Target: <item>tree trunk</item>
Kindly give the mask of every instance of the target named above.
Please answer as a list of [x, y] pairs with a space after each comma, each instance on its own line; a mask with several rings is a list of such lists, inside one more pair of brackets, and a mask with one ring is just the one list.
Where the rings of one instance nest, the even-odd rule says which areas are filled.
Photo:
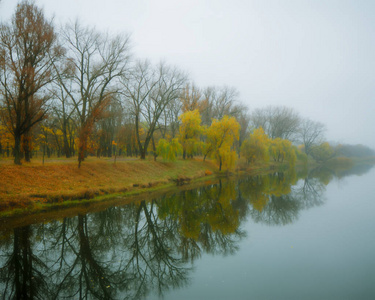
[[15, 133], [15, 138], [14, 155], [14, 164], [21, 165], [21, 135], [19, 133]]
[[64, 142], [63, 149], [65, 150], [63, 150], [66, 157], [66, 158], [70, 158], [71, 157], [70, 148], [70, 147], [67, 136], [66, 127], [65, 120], [64, 123], [62, 130], [63, 134], [63, 144]]
[[152, 141], [153, 151], [154, 157], [154, 161], [156, 161], [157, 156], [155, 142], [153, 137], [152, 136]]
[[78, 151], [78, 167], [79, 169], [83, 160], [84, 162], [85, 152], [85, 147], [82, 145], [83, 141], [80, 141], [80, 145]]
[[146, 157], [146, 150], [144, 149], [140, 149], [140, 158], [144, 160]]
[[31, 137], [28, 131], [24, 134], [23, 143], [23, 148], [25, 156], [25, 160], [26, 162], [30, 162], [31, 160], [31, 150], [30, 152], [31, 144]]

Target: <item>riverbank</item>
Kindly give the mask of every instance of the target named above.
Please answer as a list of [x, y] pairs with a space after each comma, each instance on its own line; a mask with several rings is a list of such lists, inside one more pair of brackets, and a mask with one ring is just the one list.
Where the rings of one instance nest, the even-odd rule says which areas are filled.
[[[52, 159], [44, 164], [36, 158], [32, 163], [25, 163], [21, 166], [14, 165], [9, 161], [0, 160], [0, 217], [18, 216], [43, 211], [54, 211], [65, 208], [74, 207], [95, 203], [106, 202], [118, 196], [129, 199], [133, 196], [146, 194], [164, 192], [182, 184], [205, 180], [210, 180], [225, 173], [219, 173], [217, 165], [210, 161], [204, 161], [198, 158], [191, 160], [178, 160], [174, 162], [169, 162], [123, 158], [117, 160], [104, 158], [99, 159], [90, 157], [86, 160], [79, 170], [76, 159]], [[244, 173], [254, 175], [264, 174], [278, 170], [288, 169], [288, 165], [272, 162], [261, 162], [249, 165], [240, 160], [237, 165], [235, 173], [239, 174]], [[355, 164], [374, 163], [374, 158], [356, 161], [346, 159], [335, 160], [330, 164], [337, 165], [335, 169], [344, 172]], [[305, 172], [309, 169], [317, 167], [297, 162], [296, 168]]]
[[35, 206], [42, 206], [46, 204], [57, 204], [70, 201], [96, 198], [114, 194], [134, 193], [138, 190], [146, 189], [150, 190], [169, 185], [174, 185], [211, 175], [217, 170], [217, 166], [211, 162], [199, 160], [179, 160], [175, 162], [167, 162], [148, 160], [144, 161], [137, 159], [117, 160], [115, 164], [113, 159], [106, 159], [88, 158], [78, 170], [76, 159], [57, 159], [43, 165], [37, 160], [21, 166], [12, 165], [5, 162], [0, 165], [0, 176], [1, 180], [0, 193], [0, 211], [6, 211], [12, 209], [31, 209]]

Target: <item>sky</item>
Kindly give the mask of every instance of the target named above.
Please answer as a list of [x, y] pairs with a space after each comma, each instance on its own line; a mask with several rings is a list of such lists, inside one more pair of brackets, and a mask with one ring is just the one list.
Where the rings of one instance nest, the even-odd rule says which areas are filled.
[[[197, 86], [204, 88], [208, 86], [227, 86], [237, 88], [240, 100], [252, 110], [269, 106], [285, 106], [293, 108], [303, 117], [324, 123], [327, 127], [327, 139], [338, 143], [363, 144], [375, 148], [375, 0], [328, 0], [322, 1], [306, 0], [200, 0], [105, 0], [35, 0], [36, 4], [43, 8], [47, 17], [53, 17], [57, 25], [79, 19], [82, 23], [104, 31], [130, 34], [132, 51], [136, 57], [150, 60], [156, 63], [163, 60], [186, 71]], [[17, 0], [0, 0], [0, 21], [8, 21], [15, 10]]]

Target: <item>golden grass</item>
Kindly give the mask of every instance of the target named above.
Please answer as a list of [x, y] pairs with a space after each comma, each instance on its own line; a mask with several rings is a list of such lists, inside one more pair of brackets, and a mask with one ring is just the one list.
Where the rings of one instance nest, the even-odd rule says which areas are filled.
[[146, 188], [164, 184], [180, 178], [196, 178], [204, 176], [214, 171], [217, 167], [211, 163], [200, 160], [179, 160], [175, 162], [167, 162], [148, 160], [117, 160], [115, 165], [113, 159], [106, 159], [88, 158], [82, 165], [79, 170], [75, 159], [55, 159], [42, 165], [40, 160], [35, 160], [31, 163], [18, 166], [7, 163], [0, 163], [0, 211], [13, 207], [26, 207], [35, 202], [43, 202], [52, 203], [75, 199], [91, 198], [101, 195], [129, 191], [136, 188]]

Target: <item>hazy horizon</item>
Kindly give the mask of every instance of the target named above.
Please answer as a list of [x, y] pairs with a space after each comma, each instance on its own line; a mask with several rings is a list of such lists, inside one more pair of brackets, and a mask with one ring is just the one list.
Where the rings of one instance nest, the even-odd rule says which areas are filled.
[[[375, 149], [375, 122], [373, 116], [375, 109], [375, 42], [373, 36], [375, 29], [375, 1], [280, 1], [274, 0], [260, 1], [199, 1], [195, 0], [129, 1], [107, 0], [104, 6], [102, 1], [76, 0], [59, 1], [55, 0], [35, 0], [36, 5], [43, 8], [47, 17], [54, 16], [56, 25], [79, 19], [85, 24], [114, 33], [122, 32], [131, 34], [132, 51], [136, 57], [147, 58], [155, 62], [163, 60], [188, 72], [192, 81], [199, 87], [226, 85], [237, 89], [240, 93], [239, 100], [247, 105], [250, 111], [271, 105], [292, 107], [302, 116], [324, 123], [327, 127], [327, 140], [347, 144], [363, 144]], [[9, 21], [17, 2], [13, 0], [1, 0], [0, 5], [0, 21]]]

